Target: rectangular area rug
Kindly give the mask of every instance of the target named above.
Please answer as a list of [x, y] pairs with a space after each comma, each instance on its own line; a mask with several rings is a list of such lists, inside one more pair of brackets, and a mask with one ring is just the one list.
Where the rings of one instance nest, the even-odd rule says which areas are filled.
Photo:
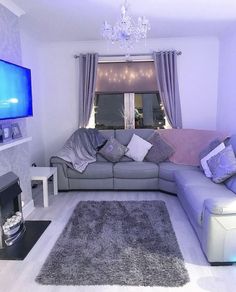
[[189, 276], [184, 264], [184, 260], [178, 245], [177, 241], [165, 203], [162, 201], [82, 201], [76, 207], [70, 219], [54, 246], [36, 279], [38, 283], [46, 285], [121, 285], [144, 286], [156, 286], [177, 287], [182, 286], [189, 281]]

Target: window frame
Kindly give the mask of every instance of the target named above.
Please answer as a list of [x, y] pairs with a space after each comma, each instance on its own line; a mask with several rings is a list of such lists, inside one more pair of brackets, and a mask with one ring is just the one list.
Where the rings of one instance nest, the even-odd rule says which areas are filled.
[[[113, 128], [108, 126], [103, 129], [135, 129], [135, 114], [134, 116], [135, 108], [135, 95], [138, 94], [154, 94], [159, 95], [159, 104], [163, 111], [163, 125], [165, 128], [166, 122], [166, 118], [163, 106], [161, 103], [159, 91], [139, 92], [128, 92], [130, 93], [124, 92], [119, 92], [121, 91], [117, 92], [110, 92], [112, 93], [106, 92], [97, 92], [95, 93], [94, 106], [94, 127], [99, 129], [96, 124], [96, 116], [95, 118], [97, 105], [96, 103], [97, 97], [100, 95], [110, 95], [110, 96], [114, 95], [119, 94], [124, 96], [124, 105], [123, 103], [124, 109], [124, 128], [118, 127], [120, 126], [116, 127]], [[153, 125], [152, 129], [156, 129], [160, 127], [157, 127], [159, 126]], [[133, 107], [130, 107], [132, 103]]]

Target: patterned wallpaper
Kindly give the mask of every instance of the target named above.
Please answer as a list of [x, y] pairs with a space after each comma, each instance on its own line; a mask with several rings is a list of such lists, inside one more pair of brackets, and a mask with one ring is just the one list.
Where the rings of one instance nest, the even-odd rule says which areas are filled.
[[[0, 175], [4, 174], [9, 171], [13, 171], [20, 178], [20, 182], [22, 190], [22, 199], [26, 205], [32, 198], [31, 185], [29, 173], [30, 161], [29, 147], [27, 143], [21, 145], [8, 149], [9, 150], [0, 151]], [[18, 17], [11, 12], [0, 4], [0, 58], [7, 61], [21, 65], [21, 50], [20, 35]], [[13, 121], [19, 123], [23, 136], [27, 136], [26, 123], [25, 119], [19, 119]], [[7, 123], [11, 123], [11, 119], [7, 121], [0, 121], [0, 124]]]

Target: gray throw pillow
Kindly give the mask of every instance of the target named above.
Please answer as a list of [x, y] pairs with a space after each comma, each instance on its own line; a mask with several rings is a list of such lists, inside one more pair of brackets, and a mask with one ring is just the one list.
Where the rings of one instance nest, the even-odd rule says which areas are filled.
[[224, 181], [233, 175], [236, 174], [236, 160], [234, 152], [231, 145], [229, 145], [217, 154], [209, 159], [207, 162], [209, 166], [209, 168], [212, 173], [212, 180], [216, 183], [220, 183]]
[[[208, 146], [201, 151], [199, 155], [199, 161], [201, 161], [202, 157], [203, 158], [219, 145], [221, 144], [221, 141], [218, 139], [214, 139], [216, 140], [211, 141]], [[200, 162], [200, 169], [203, 171], [204, 171], [202, 166]]]
[[148, 152], [145, 158], [147, 161], [157, 163], [167, 160], [170, 156], [174, 154], [174, 149], [166, 142], [165, 142], [157, 132], [154, 132], [151, 137], [150, 137], [146, 140], [151, 143], [153, 145], [151, 148]]
[[100, 154], [105, 158], [110, 161], [113, 162], [118, 162], [124, 155], [128, 149], [123, 145], [118, 142], [115, 138], [111, 137], [112, 138], [109, 138], [105, 144], [98, 152]]

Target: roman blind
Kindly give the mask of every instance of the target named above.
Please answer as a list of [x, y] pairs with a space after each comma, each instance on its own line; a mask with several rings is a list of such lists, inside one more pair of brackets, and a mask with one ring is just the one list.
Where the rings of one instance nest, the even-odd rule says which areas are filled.
[[140, 92], [144, 93], [147, 92], [157, 92], [157, 85], [155, 69], [153, 61], [140, 61], [138, 62], [120, 62], [98, 63], [96, 87], [96, 92], [109, 93], [128, 92], [126, 93], [133, 92], [133, 93]]

